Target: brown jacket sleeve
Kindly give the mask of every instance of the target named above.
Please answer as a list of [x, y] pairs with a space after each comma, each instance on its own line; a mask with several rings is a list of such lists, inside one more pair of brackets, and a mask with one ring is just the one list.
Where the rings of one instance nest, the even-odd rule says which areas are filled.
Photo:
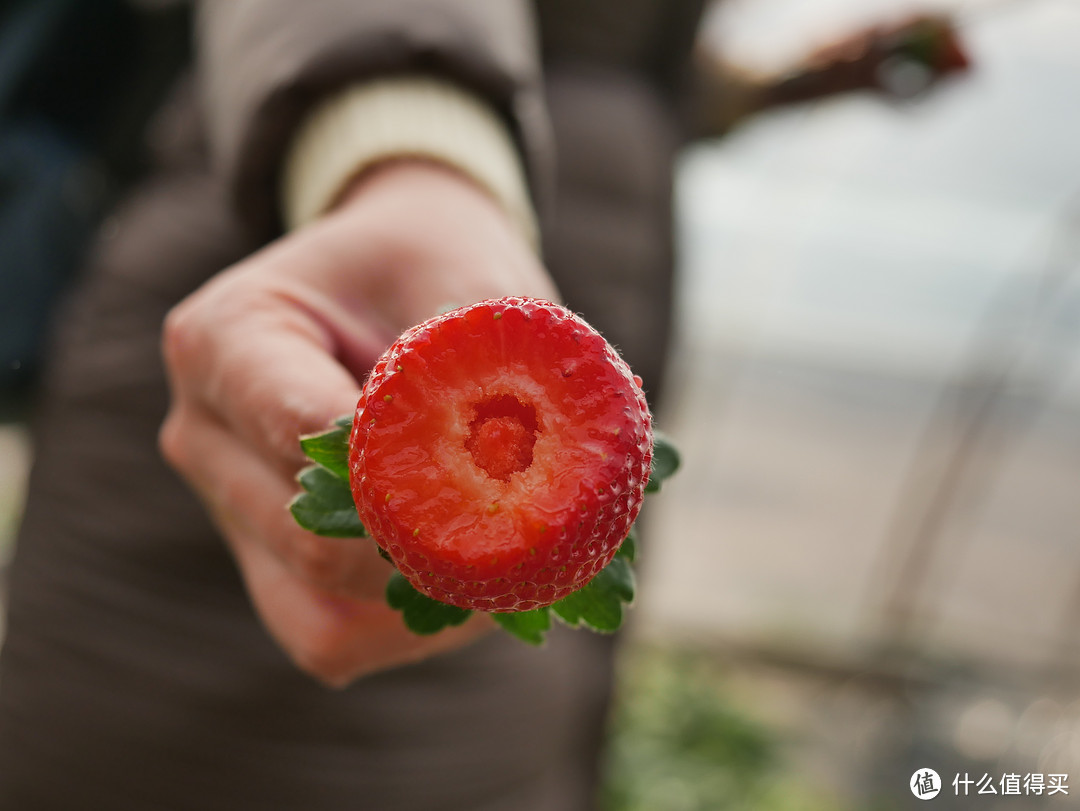
[[199, 6], [197, 28], [197, 61], [214, 165], [227, 184], [232, 203], [241, 219], [262, 239], [279, 232], [279, 170], [293, 134], [306, 112], [324, 95], [348, 84], [376, 77], [406, 73], [428, 73], [458, 82], [489, 102], [505, 118], [523, 154], [534, 196], [548, 183], [551, 147], [541, 90], [537, 40], [531, 4], [523, 0], [204, 0]]

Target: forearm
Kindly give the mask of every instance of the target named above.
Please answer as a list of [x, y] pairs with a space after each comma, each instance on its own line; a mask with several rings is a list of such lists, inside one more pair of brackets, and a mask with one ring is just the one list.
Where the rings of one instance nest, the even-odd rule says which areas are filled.
[[278, 200], [279, 182], [289, 148], [302, 124], [322, 101], [356, 85], [389, 77], [422, 73], [436, 76], [476, 95], [504, 123], [523, 161], [531, 190], [541, 196], [548, 176], [551, 147], [540, 87], [538, 50], [530, 5], [524, 0], [427, 0], [355, 2], [342, 0], [206, 0], [200, 4], [197, 32], [199, 72], [212, 156], [240, 218], [259, 235], [271, 236], [280, 224]]

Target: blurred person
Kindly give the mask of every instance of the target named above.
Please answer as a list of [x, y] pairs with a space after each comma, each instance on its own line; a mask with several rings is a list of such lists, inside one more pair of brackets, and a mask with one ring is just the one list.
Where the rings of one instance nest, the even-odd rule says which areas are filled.
[[[574, 809], [591, 805], [612, 665], [612, 640], [583, 633], [557, 633], [542, 651], [472, 626], [429, 638], [413, 637], [381, 598], [387, 569], [367, 545], [312, 537], [294, 527], [285, 509], [300, 462], [295, 437], [353, 409], [367, 368], [398, 333], [447, 305], [513, 293], [560, 297], [617, 342], [652, 394], [658, 390], [671, 287], [670, 164], [680, 138], [674, 106], [699, 13], [698, 3], [528, 3], [231, 0], [198, 7], [194, 73], [174, 90], [149, 129], [152, 166], [112, 215], [71, 303], [61, 314], [35, 421], [35, 463], [11, 572], [8, 630], [0, 663], [0, 808], [283, 808]], [[544, 262], [538, 259], [532, 206], [558, 188], [541, 228]]]
[[430, 638], [413, 637], [382, 601], [387, 566], [367, 543], [317, 538], [295, 528], [286, 509], [302, 459], [295, 438], [354, 408], [365, 373], [396, 334], [447, 306], [510, 294], [558, 298], [583, 314], [620, 349], [657, 403], [671, 318], [673, 252], [671, 190], [674, 155], [716, 100], [691, 67], [702, 3], [439, 0], [349, 2], [345, 0], [220, 0], [198, 4], [193, 67], [165, 98], [146, 133], [152, 162], [104, 227], [73, 300], [61, 312], [34, 423], [35, 462], [10, 577], [8, 629], [0, 661], [0, 809], [147, 809], [572, 809], [592, 806], [612, 674], [613, 640], [586, 633], [556, 632], [540, 651], [488, 631], [482, 618]]

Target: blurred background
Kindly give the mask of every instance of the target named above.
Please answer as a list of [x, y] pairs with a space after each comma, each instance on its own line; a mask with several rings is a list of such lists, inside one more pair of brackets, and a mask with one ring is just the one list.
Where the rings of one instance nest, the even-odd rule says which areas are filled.
[[[849, 31], [923, 10], [950, 14], [971, 69], [906, 100], [859, 92], [768, 112], [686, 152], [678, 180], [682, 267], [678, 345], [663, 424], [685, 451], [684, 469], [667, 485], [648, 516], [650, 539], [626, 676], [613, 766], [623, 782], [614, 807], [625, 809], [801, 808], [848, 809], [924, 807], [907, 789], [916, 768], [932, 767], [946, 780], [938, 808], [1080, 808], [1080, 368], [1080, 4], [1067, 0], [911, 4], [903, 0], [731, 0], [716, 7], [704, 34], [729, 62], [772, 73]], [[1068, 796], [1002, 796], [1001, 778], [1008, 773], [1065, 773], [1077, 783]], [[998, 795], [953, 796], [957, 774], [992, 775]]]
[[[909, 789], [914, 770], [930, 767], [945, 779], [936, 807], [985, 809], [1080, 808], [1080, 369], [1080, 4], [1074, 0], [991, 0], [913, 5], [907, 0], [727, 0], [709, 12], [702, 45], [750, 72], [774, 75], [849, 32], [918, 12], [946, 12], [972, 65], [930, 88], [915, 65], [891, 73], [892, 94], [853, 92], [764, 112], [686, 150], [677, 184], [681, 262], [678, 332], [662, 426], [684, 450], [684, 466], [645, 515], [650, 542], [641, 564], [641, 589], [624, 652], [609, 760], [607, 811], [704, 811], [712, 809], [898, 809], [921, 806]], [[0, 425], [0, 560], [9, 553], [31, 451], [24, 426], [11, 419]], [[1003, 776], [1069, 774], [1069, 794], [1003, 796]], [[992, 777], [997, 793], [954, 797], [952, 779]]]

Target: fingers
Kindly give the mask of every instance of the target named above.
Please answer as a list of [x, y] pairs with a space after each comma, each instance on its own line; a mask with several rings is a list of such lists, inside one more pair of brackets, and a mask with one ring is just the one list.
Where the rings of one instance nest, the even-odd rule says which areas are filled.
[[[335, 417], [352, 413], [360, 394], [358, 378], [364, 375], [385, 343], [379, 338], [357, 339], [371, 345], [367, 353], [354, 347], [347, 354], [335, 334], [310, 308], [292, 299], [279, 287], [250, 284], [243, 276], [220, 279], [174, 309], [165, 322], [163, 345], [174, 402], [192, 401], [208, 411], [266, 458], [290, 473], [304, 462], [297, 437], [325, 429]], [[345, 355], [361, 367], [349, 369], [338, 359]]]
[[188, 479], [235, 552], [240, 539], [262, 546], [299, 580], [321, 590], [382, 601], [390, 565], [379, 556], [372, 541], [365, 539], [344, 539], [320, 537], [299, 527], [287, 512], [287, 505], [298, 489], [295, 480], [264, 460], [196, 405], [173, 411], [161, 431], [161, 445], [166, 458]]
[[204, 413], [180, 409], [171, 414], [162, 430], [161, 444], [165, 453], [191, 482], [224, 535], [242, 574], [248, 593], [265, 626], [298, 667], [330, 686], [341, 687], [361, 676], [459, 647], [494, 627], [488, 618], [479, 616], [460, 626], [431, 637], [418, 637], [406, 628], [399, 613], [386, 606], [384, 594], [391, 568], [368, 539], [335, 539], [318, 537], [296, 526], [284, 507], [296, 490], [295, 482], [271, 466]]
[[447, 629], [435, 636], [418, 637], [406, 628], [400, 616], [382, 601], [367, 601], [331, 596], [295, 578], [261, 543], [244, 533], [235, 535], [233, 546], [250, 596], [264, 624], [298, 667], [330, 686], [342, 687], [358, 677], [390, 667], [416, 661], [463, 645], [494, 627], [489, 618], [478, 615], [459, 627]]

